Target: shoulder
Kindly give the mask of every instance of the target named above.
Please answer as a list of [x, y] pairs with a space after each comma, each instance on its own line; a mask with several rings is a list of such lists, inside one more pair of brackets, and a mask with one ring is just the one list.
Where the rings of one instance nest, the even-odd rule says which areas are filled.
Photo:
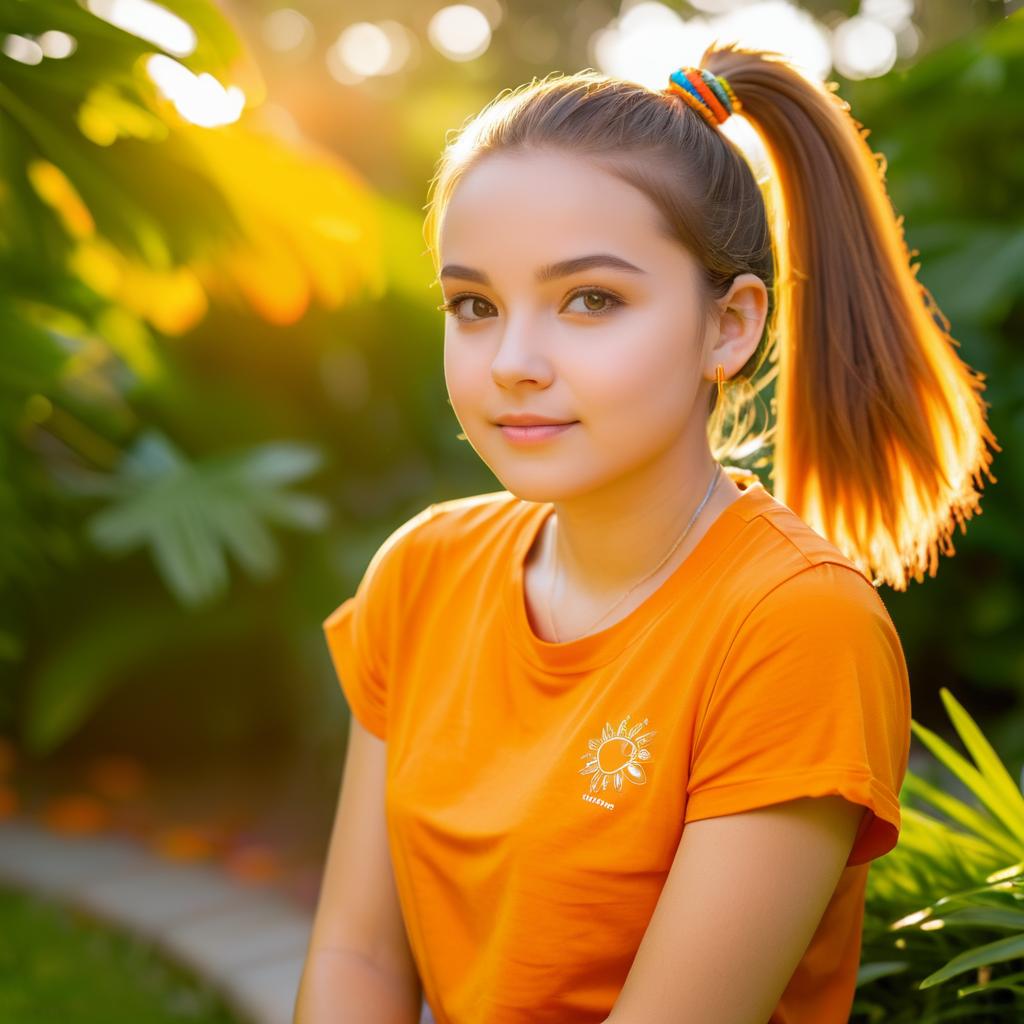
[[899, 635], [880, 594], [868, 576], [834, 544], [816, 532], [792, 510], [763, 487], [737, 502], [733, 511], [740, 519], [723, 550], [716, 556], [705, 591], [709, 612], [709, 641], [718, 652], [712, 681], [720, 674], [767, 678], [792, 672], [811, 675], [841, 661], [871, 664], [902, 672], [903, 653]]
[[841, 557], [820, 557], [807, 561], [763, 585], [744, 607], [725, 650], [725, 669], [739, 670], [741, 675], [763, 674], [767, 677], [780, 673], [786, 678], [777, 684], [798, 688], [797, 676], [812, 684], [845, 675], [862, 683], [867, 676], [875, 676], [879, 685], [896, 678], [907, 688], [905, 661], [899, 633], [877, 589], [852, 563]]
[[887, 609], [875, 587], [857, 568], [842, 561], [824, 559], [811, 562], [767, 588], [748, 612], [745, 626], [770, 626], [773, 633], [779, 631], [788, 636], [816, 634], [820, 641], [864, 641], [870, 638], [885, 639], [888, 644], [899, 644], [896, 631]]
[[368, 567], [368, 573], [392, 576], [416, 574], [417, 568], [424, 570], [436, 559], [451, 555], [455, 546], [488, 544], [494, 541], [527, 505], [507, 491], [496, 491], [432, 503], [394, 528], [376, 550]]
[[[431, 589], [442, 576], [438, 567], [454, 565], [453, 553], [460, 556], [475, 549], [463, 546], [467, 542], [486, 546], [498, 530], [526, 506], [508, 491], [499, 491], [433, 503], [400, 522], [373, 548], [353, 597], [345, 601], [329, 615], [324, 624], [329, 631], [336, 630], [357, 608], [366, 608], [370, 616], [383, 617], [386, 610], [400, 606], [408, 607], [412, 601], [429, 596]], [[455, 552], [453, 547], [457, 542], [462, 546]]]
[[450, 499], [432, 504], [425, 512], [429, 513], [430, 531], [435, 536], [484, 532], [488, 530], [500, 529], [528, 505], [507, 490], [503, 490]]
[[765, 489], [759, 487], [759, 493], [737, 505], [736, 511], [745, 522], [732, 554], [737, 582], [734, 607], [742, 609], [743, 617], [768, 605], [786, 614], [798, 615], [804, 610], [819, 615], [830, 609], [835, 615], [858, 608], [887, 616], [884, 604], [870, 578], [859, 566], [832, 542], [817, 532], [787, 506]]
[[484, 538], [490, 539], [507, 528], [509, 523], [528, 506], [508, 491], [497, 491], [440, 501], [430, 505], [400, 525], [385, 541], [383, 547], [396, 545], [408, 550], [415, 549], [421, 553], [436, 546], [447, 546], [459, 540], [475, 541]]
[[[752, 517], [754, 543], [750, 551], [760, 551], [772, 567], [754, 574], [755, 582], [737, 590], [737, 606], [727, 611], [728, 627], [721, 637], [721, 655], [706, 695], [701, 730], [711, 723], [726, 709], [747, 729], [764, 731], [766, 712], [778, 723], [787, 722], [794, 743], [800, 730], [809, 727], [819, 739], [841, 735], [828, 717], [858, 707], [880, 727], [899, 716], [901, 734], [911, 715], [909, 678], [899, 634], [873, 582], [848, 559], [788, 511]], [[842, 729], [858, 724], [861, 718], [851, 719]]]
[[762, 487], [753, 501], [741, 506], [743, 517], [753, 526], [756, 540], [760, 543], [765, 556], [777, 561], [781, 568], [790, 567], [795, 571], [824, 562], [845, 566], [858, 574], [871, 585], [870, 577], [834, 543], [820, 534], [784, 503]]

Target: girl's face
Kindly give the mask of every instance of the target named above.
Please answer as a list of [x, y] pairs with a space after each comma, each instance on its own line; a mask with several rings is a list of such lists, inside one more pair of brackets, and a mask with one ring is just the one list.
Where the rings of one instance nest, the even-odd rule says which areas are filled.
[[[726, 352], [703, 343], [714, 324], [701, 316], [698, 265], [684, 248], [659, 233], [656, 209], [641, 192], [580, 158], [552, 153], [489, 154], [462, 178], [445, 212], [439, 241], [440, 279], [447, 305], [443, 365], [449, 398], [467, 440], [507, 490], [526, 500], [557, 501], [590, 492], [663, 461], [675, 468], [707, 465], [706, 407], [716, 361], [725, 363], [727, 376], [739, 369], [750, 352], [736, 353], [731, 366]], [[522, 413], [571, 425], [547, 433], [506, 430], [497, 422]]]

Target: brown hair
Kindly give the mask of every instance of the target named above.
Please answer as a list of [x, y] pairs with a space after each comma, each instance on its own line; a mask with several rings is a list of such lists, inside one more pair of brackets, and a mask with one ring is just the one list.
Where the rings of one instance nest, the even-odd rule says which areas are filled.
[[[448, 141], [431, 184], [425, 236], [437, 269], [443, 213], [462, 175], [487, 153], [553, 149], [583, 158], [643, 191], [661, 213], [666, 234], [687, 248], [703, 269], [706, 314], [739, 273], [755, 273], [768, 288], [769, 308], [764, 334], [749, 361], [730, 379], [722, 407], [712, 400], [708, 437], [714, 457], [743, 457], [773, 441], [771, 475], [774, 495], [847, 555], [874, 581], [905, 590], [910, 576], [936, 575], [939, 553], [954, 554], [950, 535], [977, 511], [983, 472], [994, 482], [988, 445], [1001, 450], [985, 419], [984, 377], [959, 360], [947, 321], [917, 277], [884, 184], [885, 163], [869, 149], [864, 131], [830, 83], [822, 86], [797, 71], [778, 54], [713, 43], [699, 65], [726, 78], [770, 156], [772, 171], [763, 191], [739, 147], [677, 96], [587, 70], [568, 75], [554, 74], [499, 95]], [[755, 432], [757, 394], [775, 379], [774, 425]]]

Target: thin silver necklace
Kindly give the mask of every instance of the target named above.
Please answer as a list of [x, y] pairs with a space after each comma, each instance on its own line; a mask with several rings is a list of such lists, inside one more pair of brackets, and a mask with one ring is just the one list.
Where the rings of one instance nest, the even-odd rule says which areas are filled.
[[[598, 619], [592, 624], [584, 635], [589, 635], [597, 625], [601, 622], [634, 591], [658, 572], [668, 561], [684, 540], [715, 489], [722, 472], [722, 465], [716, 461], [716, 468], [711, 481], [703, 498], [693, 513], [683, 532], [666, 555], [654, 569], [635, 584]], [[550, 627], [556, 642], [560, 642], [552, 615], [552, 597], [557, 581], [558, 565], [554, 538], [551, 543], [552, 549], [552, 559], [555, 564], [548, 593], [547, 608]]]

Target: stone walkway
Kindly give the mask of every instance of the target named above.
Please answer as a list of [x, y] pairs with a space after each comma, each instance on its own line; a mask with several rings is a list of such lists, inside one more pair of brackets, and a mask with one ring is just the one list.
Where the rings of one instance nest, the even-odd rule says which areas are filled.
[[[276, 894], [235, 880], [203, 865], [174, 865], [156, 857], [142, 846], [124, 838], [56, 836], [27, 820], [0, 820], [0, 881], [83, 909], [152, 943], [216, 988], [240, 1017], [255, 1024], [290, 1024], [313, 917]], [[435, 1024], [425, 1002], [420, 1024]]]

